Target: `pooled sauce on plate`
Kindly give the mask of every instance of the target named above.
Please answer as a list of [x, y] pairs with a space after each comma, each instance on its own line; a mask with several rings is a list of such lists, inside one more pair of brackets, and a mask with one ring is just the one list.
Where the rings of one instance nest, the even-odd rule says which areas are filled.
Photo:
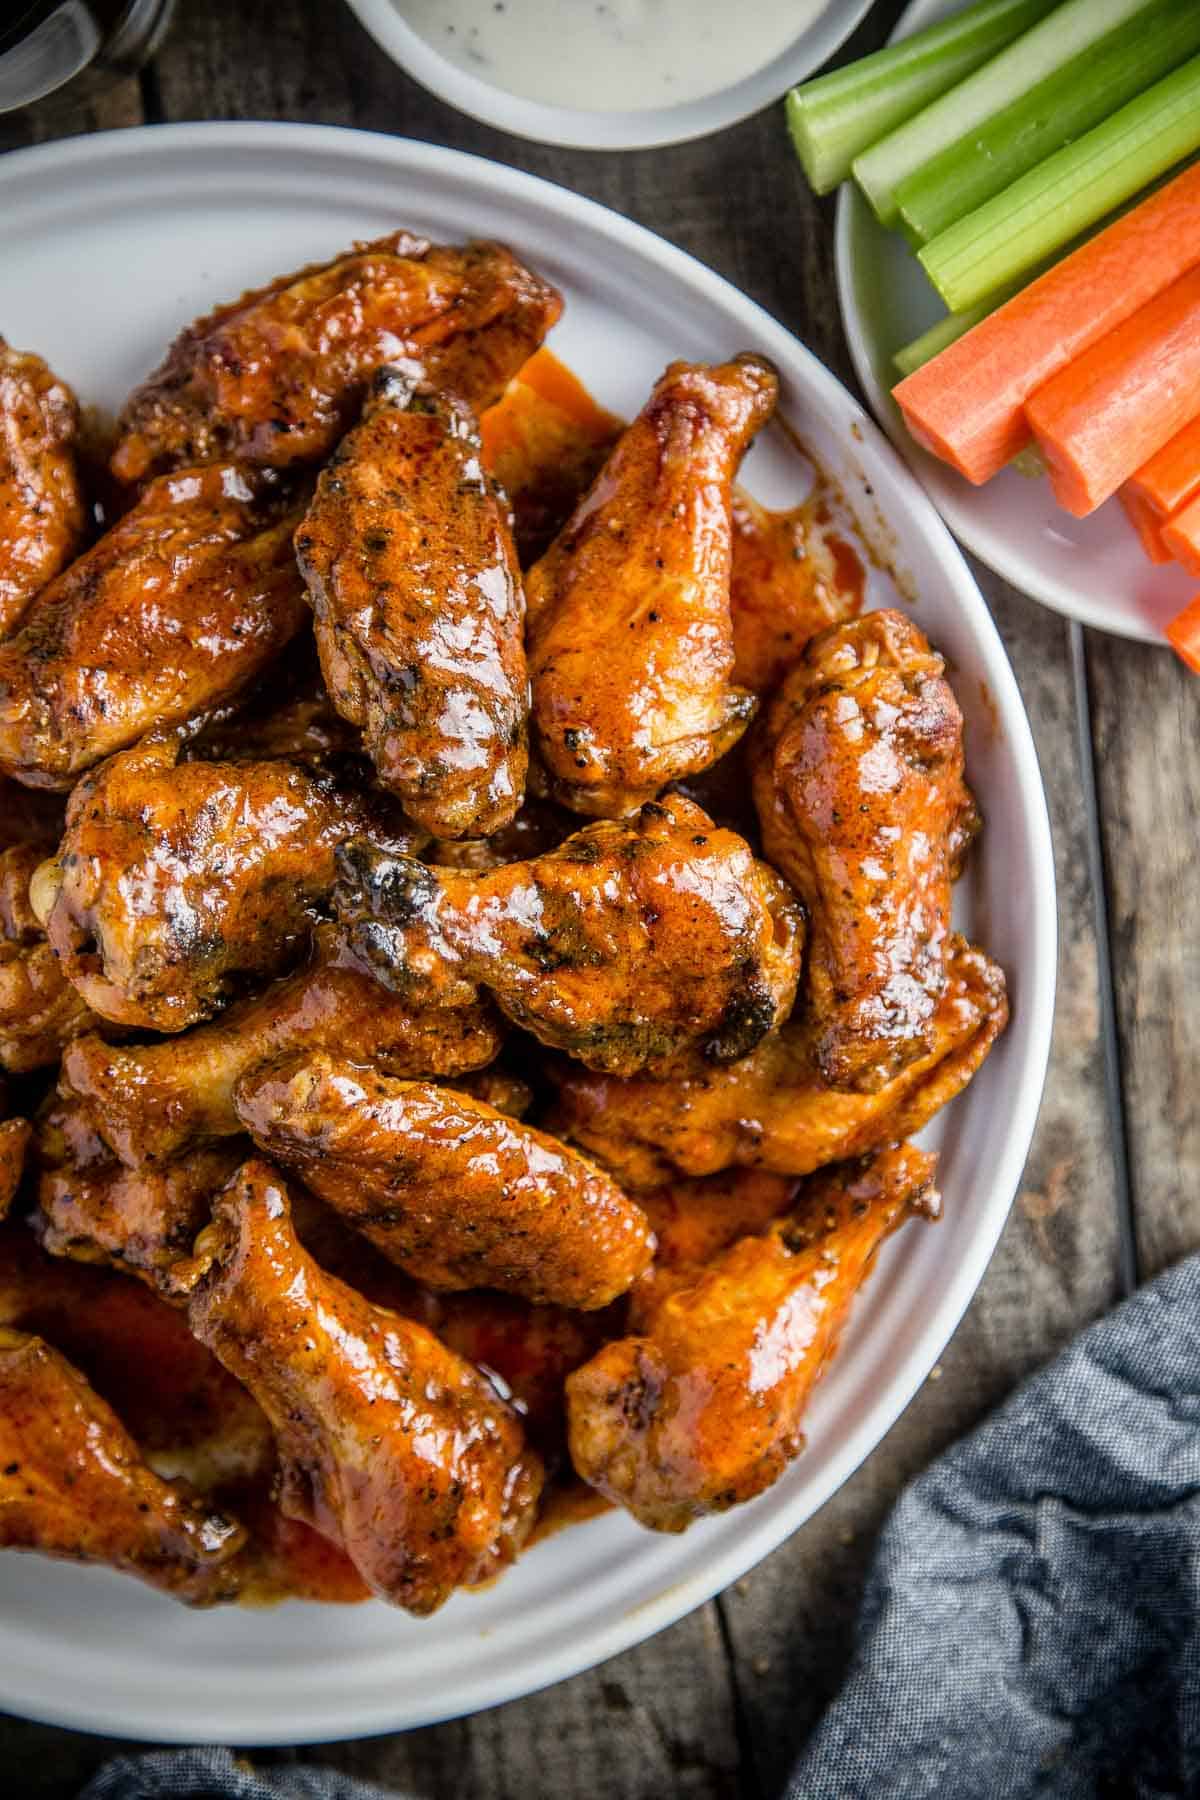
[[398, 11], [426, 42], [458, 67], [509, 92], [537, 102], [592, 111], [638, 111], [696, 101], [746, 79], [788, 48], [825, 8], [828, 0], [757, 0], [750, 6], [732, 10], [724, 0], [509, 0], [398, 0]]

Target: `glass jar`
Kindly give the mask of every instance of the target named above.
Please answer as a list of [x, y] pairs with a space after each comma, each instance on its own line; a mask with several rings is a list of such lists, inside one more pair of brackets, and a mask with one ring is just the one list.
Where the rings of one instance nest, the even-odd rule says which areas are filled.
[[11, 0], [12, 16], [0, 25], [0, 115], [48, 100], [66, 106], [85, 105], [106, 88], [137, 72], [155, 53], [170, 22], [175, 0]]

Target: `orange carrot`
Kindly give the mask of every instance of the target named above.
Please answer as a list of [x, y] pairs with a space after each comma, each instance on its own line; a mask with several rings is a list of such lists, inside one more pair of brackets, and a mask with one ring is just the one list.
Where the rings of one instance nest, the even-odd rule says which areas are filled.
[[1161, 564], [1171, 562], [1174, 558], [1162, 539], [1162, 520], [1151, 505], [1127, 483], [1120, 491], [1119, 498], [1129, 520], [1138, 535], [1145, 553], [1152, 563]]
[[1026, 417], [1048, 470], [1052, 490], [1061, 507], [1079, 518], [1091, 513], [1200, 410], [1200, 264], [1163, 291], [1041, 386], [1026, 403]]
[[1024, 402], [1052, 376], [1200, 262], [1200, 166], [1193, 165], [1028, 286], [894, 388], [894, 396], [915, 439], [977, 485], [989, 479], [1030, 442]]
[[1200, 675], [1200, 593], [1166, 627], [1166, 638], [1183, 661], [1194, 672]]
[[1200, 576], [1200, 495], [1184, 505], [1162, 525], [1163, 540], [1170, 553], [1189, 573]]
[[1156, 514], [1164, 517], [1174, 512], [1200, 488], [1200, 414], [1181, 429], [1130, 478], [1129, 489], [1148, 504]]

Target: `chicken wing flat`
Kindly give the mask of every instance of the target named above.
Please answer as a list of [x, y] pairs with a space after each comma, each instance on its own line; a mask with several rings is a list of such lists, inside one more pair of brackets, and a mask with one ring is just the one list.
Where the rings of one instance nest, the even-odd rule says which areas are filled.
[[881, 1241], [915, 1208], [932, 1206], [935, 1157], [901, 1144], [862, 1162], [830, 1170], [807, 1183], [793, 1212], [761, 1235], [744, 1237], [677, 1284], [651, 1294], [632, 1322], [636, 1335], [610, 1343], [567, 1380], [569, 1440], [573, 1463], [586, 1480], [652, 1530], [680, 1532], [696, 1519], [750, 1500], [774, 1483], [803, 1447], [801, 1422], [812, 1388], [828, 1359]]
[[752, 695], [730, 685], [734, 659], [730, 605], [732, 480], [743, 451], [774, 408], [778, 379], [763, 360], [747, 355], [720, 366], [672, 364], [555, 541], [528, 576], [529, 642], [536, 747], [554, 795], [576, 811], [612, 818], [627, 815], [673, 780], [695, 772], [721, 756], [745, 729], [755, 707]]
[[65, 567], [82, 547], [86, 529], [86, 511], [74, 455], [79, 419], [75, 397], [37, 355], [16, 351], [0, 337], [0, 640], [10, 634], [33, 597]]
[[6, 1218], [21, 1182], [24, 1170], [26, 1154], [32, 1131], [31, 1122], [22, 1118], [11, 1118], [0, 1122], [0, 1223]]
[[801, 506], [784, 511], [771, 511], [736, 486], [732, 498], [733, 544], [730, 597], [735, 660], [732, 680], [760, 696], [772, 691], [812, 637], [822, 629], [858, 614], [863, 603], [865, 572], [857, 552], [837, 534], [819, 487]]
[[318, 928], [320, 950], [314, 963], [230, 1008], [217, 1019], [164, 1043], [114, 1047], [93, 1033], [71, 1045], [62, 1067], [61, 1088], [81, 1100], [104, 1142], [130, 1169], [167, 1162], [205, 1141], [232, 1136], [242, 1129], [233, 1100], [234, 1085], [245, 1075], [274, 1058], [300, 1048], [326, 1048], [395, 1076], [453, 1076], [488, 1065], [499, 1051], [503, 1035], [499, 1020], [488, 1004], [477, 1000], [462, 1006], [414, 1009], [343, 956], [326, 928]]
[[480, 1581], [515, 1554], [532, 1524], [542, 1478], [540, 1460], [525, 1446], [518, 1418], [484, 1377], [422, 1327], [374, 1305], [316, 1265], [294, 1236], [286, 1190], [268, 1164], [247, 1162], [216, 1202], [214, 1220], [197, 1241], [197, 1278], [187, 1309], [192, 1330], [259, 1401], [276, 1432], [281, 1468], [279, 1500], [284, 1514], [310, 1524], [342, 1546], [375, 1594], [420, 1615], [434, 1611], [456, 1587]]
[[916, 626], [895, 610], [882, 610], [832, 628], [814, 640], [771, 704], [755, 757], [754, 784], [766, 855], [794, 886], [809, 910], [810, 935], [805, 981], [807, 1014], [815, 1027], [818, 1065], [830, 1086], [860, 1091], [879, 1089], [932, 1048], [935, 1012], [945, 986], [952, 883], [977, 819], [963, 776], [963, 720], [938, 656]]
[[179, 763], [179, 734], [159, 733], [111, 760], [73, 790], [60, 852], [34, 878], [34, 903], [63, 969], [84, 1000], [105, 1020], [172, 1033], [208, 1018], [229, 1000], [244, 977], [275, 974], [301, 952], [335, 879], [335, 846], [363, 832], [399, 850], [413, 843], [369, 794], [344, 790], [330, 778], [287, 763]]
[[341, 714], [360, 727], [382, 783], [402, 801], [410, 816], [438, 838], [485, 837], [511, 822], [523, 797], [527, 760], [528, 679], [524, 651], [524, 601], [517, 561], [503, 508], [483, 469], [477, 423], [469, 408], [452, 396], [417, 390], [401, 371], [389, 368], [378, 374], [361, 423], [350, 432], [320, 476], [315, 498], [296, 534], [296, 551], [315, 613], [317, 638], [326, 684]]
[[642, 1211], [582, 1155], [469, 1095], [428, 1083], [398, 1081], [323, 1052], [293, 1056], [242, 1079], [235, 1092], [239, 1116], [262, 1152], [287, 1168], [407, 1272], [437, 1288], [489, 1287], [586, 1311], [604, 1306], [626, 1290], [650, 1261], [654, 1242]]
[[801, 952], [801, 916], [786, 885], [734, 834], [721, 830], [692, 802], [676, 797], [646, 804], [633, 820], [596, 822], [544, 856], [480, 873], [438, 869], [353, 844], [343, 854], [335, 902], [354, 949], [385, 981], [414, 1000], [455, 999], [484, 985], [505, 1013], [544, 1042], [567, 1050], [590, 1067], [624, 1074], [665, 1069], [696, 1048], [717, 1063], [744, 1055], [789, 1012], [794, 996]]
[[440, 247], [401, 230], [332, 260], [279, 278], [193, 323], [174, 343], [162, 365], [131, 395], [121, 415], [111, 469], [122, 483], [164, 470], [228, 459], [278, 468], [323, 460], [353, 420], [373, 372], [384, 364], [405, 358], [434, 383], [457, 393], [478, 409], [491, 405], [559, 316], [562, 298], [500, 245], [486, 242]]
[[47, 852], [44, 844], [28, 843], [0, 852], [0, 1067], [12, 1074], [21, 1074], [56, 1063], [66, 1045], [78, 1034], [94, 1029], [99, 1021], [65, 976], [29, 901], [30, 882]]
[[233, 695], [270, 661], [308, 617], [290, 540], [298, 514], [272, 480], [223, 465], [164, 478], [149, 485], [134, 507], [41, 593], [29, 608], [18, 632], [0, 647], [0, 768], [27, 785], [68, 789], [82, 771], [156, 727], [174, 724]]
[[499, 482], [512, 508], [514, 537], [523, 569], [528, 567], [544, 553], [598, 473], [624, 429], [623, 421], [597, 404], [573, 374], [544, 346], [518, 371], [498, 401], [479, 418], [486, 470]]
[[135, 1576], [187, 1603], [208, 1604], [234, 1596], [237, 1578], [228, 1566], [246, 1538], [243, 1530], [229, 1518], [194, 1497], [183, 1485], [165, 1482], [151, 1471], [118, 1417], [64, 1357], [37, 1336], [0, 1327], [0, 1548], [32, 1551], [76, 1561], [105, 1564]]
[[552, 1127], [580, 1144], [630, 1189], [653, 1188], [679, 1175], [704, 1176], [739, 1165], [798, 1176], [917, 1132], [970, 1081], [1008, 1020], [1004, 974], [984, 953], [953, 936], [947, 953], [948, 984], [934, 1015], [932, 1049], [899, 1072], [886, 1087], [867, 1093], [830, 1089], [819, 1070], [812, 1030], [801, 1018], [766, 1038], [748, 1057], [724, 1069], [699, 1069], [668, 1081], [622, 1081], [581, 1071], [564, 1062], [549, 1069], [559, 1090]]

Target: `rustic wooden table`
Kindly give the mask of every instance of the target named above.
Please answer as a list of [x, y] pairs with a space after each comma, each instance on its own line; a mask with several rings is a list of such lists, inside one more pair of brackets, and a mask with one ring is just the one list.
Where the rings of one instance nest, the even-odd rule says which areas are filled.
[[[1059, 996], [1050, 1077], [1025, 1178], [993, 1264], [938, 1370], [882, 1445], [819, 1515], [734, 1588], [645, 1645], [551, 1690], [476, 1717], [394, 1737], [321, 1746], [306, 1756], [432, 1800], [526, 1800], [532, 1794], [627, 1800], [775, 1795], [795, 1750], [844, 1676], [859, 1592], [878, 1528], [903, 1482], [1123, 1292], [1200, 1242], [1200, 936], [1195, 891], [1200, 805], [1200, 687], [1167, 652], [1081, 630], [978, 570], [1017, 674], [1039, 746], [1054, 831], [1061, 914]], [[393, 68], [342, 5], [282, 0], [187, 0], [156, 65], [89, 114], [0, 122], [0, 148], [80, 131], [191, 118], [277, 118], [352, 125], [460, 147], [536, 173], [612, 206], [690, 250], [764, 305], [853, 387], [834, 294], [830, 204], [812, 200], [788, 149], [779, 106], [699, 144], [622, 155], [565, 151], [526, 143], [461, 117]], [[0, 1718], [0, 1791], [25, 1800], [65, 1800], [117, 1744]], [[859, 55], [883, 39], [900, 6], [883, 0], [844, 52]]]

